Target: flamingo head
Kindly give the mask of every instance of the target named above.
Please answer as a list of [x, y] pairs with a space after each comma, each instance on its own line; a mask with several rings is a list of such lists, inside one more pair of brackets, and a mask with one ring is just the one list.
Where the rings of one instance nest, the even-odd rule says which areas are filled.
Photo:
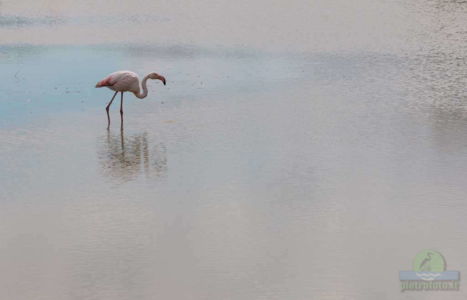
[[162, 81], [164, 85], [166, 85], [166, 81], [165, 77], [162, 76], [156, 73], [151, 73], [148, 75], [150, 79], [160, 80]]

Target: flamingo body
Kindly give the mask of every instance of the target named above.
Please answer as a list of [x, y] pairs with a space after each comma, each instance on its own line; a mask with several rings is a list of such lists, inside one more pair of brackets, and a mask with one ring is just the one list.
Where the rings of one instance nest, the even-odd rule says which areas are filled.
[[96, 84], [96, 88], [103, 87], [107, 87], [112, 90], [119, 92], [131, 92], [137, 94], [140, 92], [139, 81], [139, 77], [135, 72], [129, 71], [119, 71], [112, 73], [100, 81]]
[[144, 77], [142, 81], [142, 88], [143, 92], [141, 92], [139, 82], [139, 78], [137, 74], [131, 71], [119, 71], [112, 73], [97, 83], [95, 87], [98, 88], [103, 87], [107, 87], [115, 92], [115, 93], [106, 108], [108, 120], [108, 129], [110, 126], [110, 122], [109, 109], [117, 93], [121, 91], [121, 102], [120, 109], [122, 129], [123, 127], [123, 92], [131, 92], [138, 98], [142, 99], [147, 96], [148, 92], [146, 84], [148, 79], [157, 79], [162, 81], [165, 86], [166, 82], [164, 77], [156, 73], [151, 73]]

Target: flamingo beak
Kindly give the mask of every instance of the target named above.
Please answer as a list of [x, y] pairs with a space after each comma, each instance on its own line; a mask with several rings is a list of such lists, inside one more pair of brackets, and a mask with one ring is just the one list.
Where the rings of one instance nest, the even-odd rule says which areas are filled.
[[166, 84], [166, 79], [162, 76], [161, 75], [159, 79], [162, 81], [165, 86]]

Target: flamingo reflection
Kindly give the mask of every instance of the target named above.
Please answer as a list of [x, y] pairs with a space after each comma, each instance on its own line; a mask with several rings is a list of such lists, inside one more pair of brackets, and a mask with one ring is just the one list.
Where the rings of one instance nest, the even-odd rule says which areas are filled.
[[99, 161], [105, 175], [117, 179], [124, 181], [134, 180], [140, 176], [147, 178], [152, 178], [164, 176], [167, 171], [167, 158], [165, 145], [161, 143], [152, 144], [149, 140], [147, 133], [136, 134], [126, 137], [122, 128], [119, 135], [113, 135], [109, 131], [104, 139], [103, 146], [99, 152]]

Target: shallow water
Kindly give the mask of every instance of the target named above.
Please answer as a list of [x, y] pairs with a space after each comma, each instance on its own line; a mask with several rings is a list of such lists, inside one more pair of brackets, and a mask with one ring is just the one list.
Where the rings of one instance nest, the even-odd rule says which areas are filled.
[[[467, 273], [466, 203], [467, 147], [467, 63], [467, 3], [460, 1], [376, 1], [294, 1], [286, 6], [279, 2], [257, 1], [246, 11], [246, 2], [199, 2], [197, 8], [181, 2], [143, 1], [144, 14], [129, 1], [117, 6], [68, 1], [25, 4], [3, 0], [0, 7], [0, 56], [2, 91], [0, 98], [0, 272], [0, 299], [417, 299], [465, 299], [464, 281], [460, 291], [401, 292], [398, 271], [411, 270], [414, 255], [424, 249], [436, 249], [444, 255], [448, 269]], [[112, 95], [110, 90], [92, 88], [105, 75], [117, 69], [135, 70], [142, 75], [156, 70], [168, 78], [167, 87], [150, 81], [148, 98], [141, 100], [125, 95], [125, 124], [121, 131], [117, 103], [112, 108], [112, 129], [107, 132], [104, 107]]]

